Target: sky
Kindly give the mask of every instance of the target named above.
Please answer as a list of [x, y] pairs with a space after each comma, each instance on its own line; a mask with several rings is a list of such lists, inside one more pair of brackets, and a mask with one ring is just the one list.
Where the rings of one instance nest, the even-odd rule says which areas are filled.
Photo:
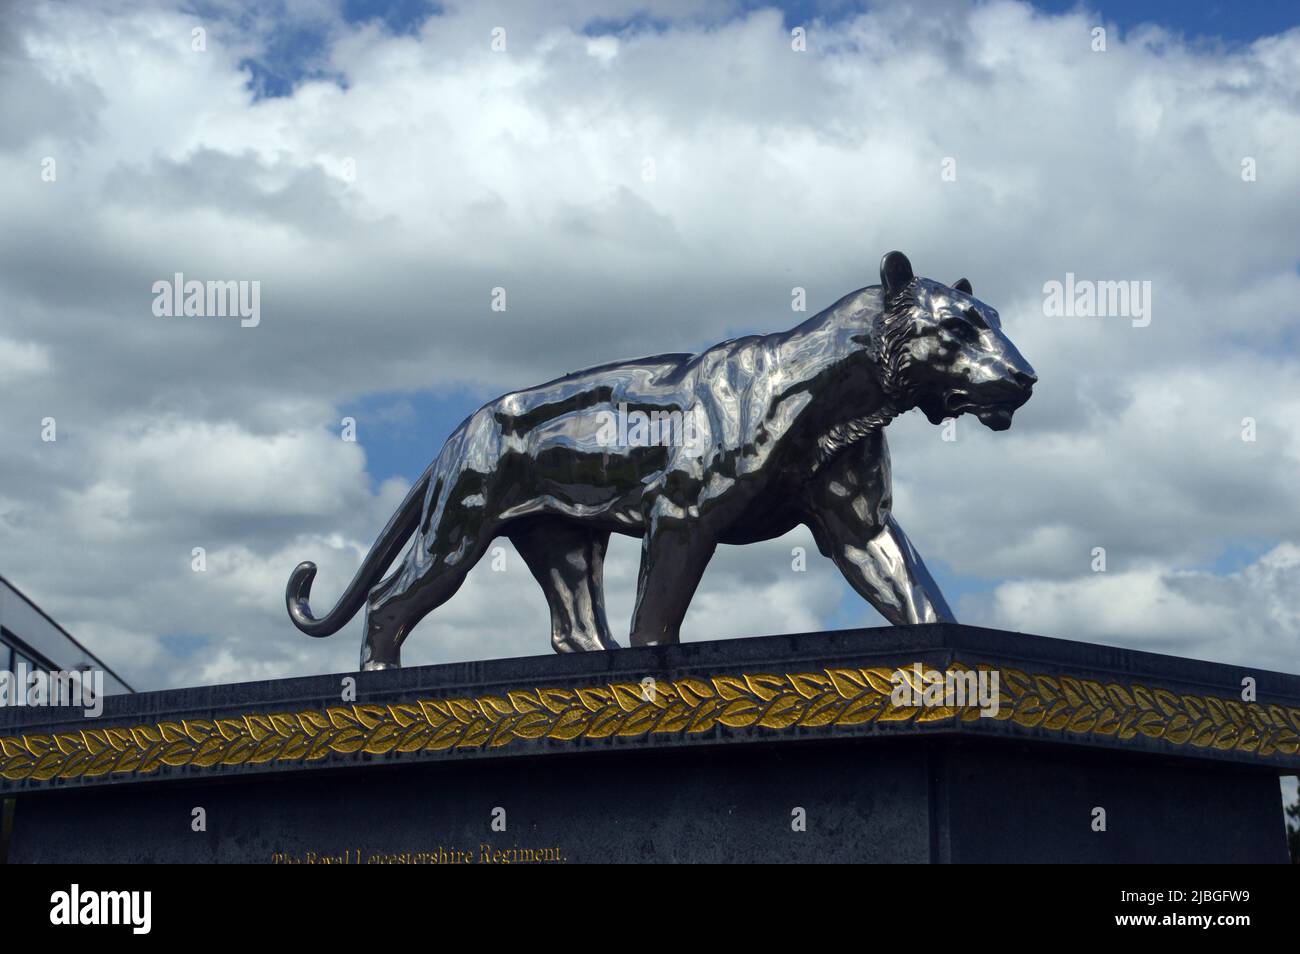
[[[140, 690], [355, 669], [361, 617], [329, 640], [309, 640], [286, 619], [283, 586], [298, 561], [319, 563], [314, 606], [336, 598], [408, 488], [463, 417], [494, 396], [607, 360], [702, 349], [731, 336], [787, 329], [856, 288], [877, 283], [880, 255], [902, 248], [919, 274], [948, 283], [966, 275], [1040, 376], [1034, 396], [1002, 434], [961, 417], [951, 441], [915, 411], [890, 424], [896, 515], [964, 623], [1300, 673], [1300, 163], [1300, 36], [1294, 4], [1064, 3], [639, 3], [205, 2], [175, 5], [125, 1], [3, 6], [0, 45], [0, 571]], [[685, 620], [684, 640], [884, 625], [799, 529], [775, 542], [719, 549]], [[550, 652], [546, 603], [524, 564], [503, 539], [503, 560], [480, 563], [456, 597], [422, 622], [403, 647], [405, 665]], [[154, 282], [187, 279], [260, 282], [259, 322], [156, 316]], [[1150, 282], [1150, 319], [1049, 315], [1043, 287], [1067, 279]], [[639, 544], [615, 537], [606, 569], [611, 628], [626, 642]], [[806, 289], [808, 312], [792, 312], [793, 288]], [[493, 288], [507, 290], [506, 311], [491, 309]]]

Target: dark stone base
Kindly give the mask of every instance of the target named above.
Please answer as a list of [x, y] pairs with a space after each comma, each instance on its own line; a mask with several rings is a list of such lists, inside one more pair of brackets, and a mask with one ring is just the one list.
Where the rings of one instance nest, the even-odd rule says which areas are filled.
[[[574, 755], [377, 767], [371, 770], [57, 792], [19, 800], [10, 862], [252, 862], [336, 860], [367, 863], [375, 856], [427, 853], [424, 862], [454, 861], [457, 848], [474, 863], [492, 859], [492, 849], [552, 849], [539, 860], [607, 862], [1287, 862], [1277, 776], [1238, 767], [993, 742], [844, 740], [836, 742]], [[193, 808], [207, 810], [207, 832], [190, 831]], [[792, 809], [806, 809], [807, 831], [792, 831]], [[491, 831], [492, 812], [505, 808], [507, 832]], [[1092, 830], [1093, 808], [1105, 808], [1107, 831]]]
[[[46, 709], [0, 709], [0, 797], [16, 801], [8, 860], [16, 862], [295, 861], [330, 858], [365, 863], [377, 855], [419, 860], [1047, 862], [1284, 862], [1287, 858], [1278, 777], [1300, 769], [1300, 677], [1032, 636], [944, 624], [732, 640], [249, 683], [109, 698], [99, 720]], [[895, 698], [894, 678], [921, 665], [938, 678], [979, 671], [999, 677], [996, 713], [968, 702]], [[191, 830], [196, 807], [206, 812], [206, 832]], [[1104, 809], [1106, 831], [1094, 831], [1094, 809]], [[1258, 687], [1258, 698], [1243, 699], [1245, 677]], [[806, 831], [792, 829], [797, 808], [806, 814]], [[506, 831], [492, 827], [497, 808], [505, 810]]]

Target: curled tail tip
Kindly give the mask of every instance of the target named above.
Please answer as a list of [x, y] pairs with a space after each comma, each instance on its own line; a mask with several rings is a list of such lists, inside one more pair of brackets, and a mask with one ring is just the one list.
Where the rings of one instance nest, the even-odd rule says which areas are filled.
[[338, 631], [366, 604], [368, 591], [382, 578], [385, 569], [399, 555], [401, 548], [418, 527], [422, 501], [432, 469], [426, 470], [420, 481], [411, 488], [398, 511], [390, 520], [368, 554], [346, 590], [332, 609], [320, 618], [312, 613], [309, 603], [311, 585], [317, 573], [317, 565], [306, 561], [297, 565], [290, 575], [285, 592], [286, 608], [295, 627], [312, 637], [326, 637]]
[[296, 627], [312, 636], [328, 634], [319, 632], [322, 621], [315, 618], [309, 607], [311, 585], [317, 572], [317, 565], [309, 561], [301, 562], [292, 572], [286, 588], [286, 605], [291, 619]]
[[297, 565], [291, 574], [287, 585], [286, 596], [291, 608], [296, 600], [300, 599], [305, 601], [310, 594], [311, 584], [317, 572], [317, 566], [308, 560]]

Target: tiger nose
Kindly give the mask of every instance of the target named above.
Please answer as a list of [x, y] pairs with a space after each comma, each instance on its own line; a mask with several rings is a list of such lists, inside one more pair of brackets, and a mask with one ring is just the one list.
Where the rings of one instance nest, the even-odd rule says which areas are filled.
[[1030, 369], [1016, 369], [1013, 373], [1013, 380], [1020, 386], [1028, 388], [1037, 383], [1038, 379], [1037, 375]]

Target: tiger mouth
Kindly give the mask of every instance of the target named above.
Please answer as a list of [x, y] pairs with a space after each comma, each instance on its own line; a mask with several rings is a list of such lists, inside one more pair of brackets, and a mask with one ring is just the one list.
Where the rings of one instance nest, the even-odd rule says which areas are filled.
[[1013, 409], [1003, 406], [978, 410], [974, 412], [976, 417], [989, 428], [996, 431], [1006, 430], [1012, 425]]
[[1011, 425], [1014, 412], [1023, 402], [987, 404], [981, 404], [970, 400], [970, 396], [963, 392], [954, 392], [945, 399], [944, 407], [950, 417], [954, 417], [968, 413], [973, 415], [983, 424], [994, 431], [1007, 430]]

